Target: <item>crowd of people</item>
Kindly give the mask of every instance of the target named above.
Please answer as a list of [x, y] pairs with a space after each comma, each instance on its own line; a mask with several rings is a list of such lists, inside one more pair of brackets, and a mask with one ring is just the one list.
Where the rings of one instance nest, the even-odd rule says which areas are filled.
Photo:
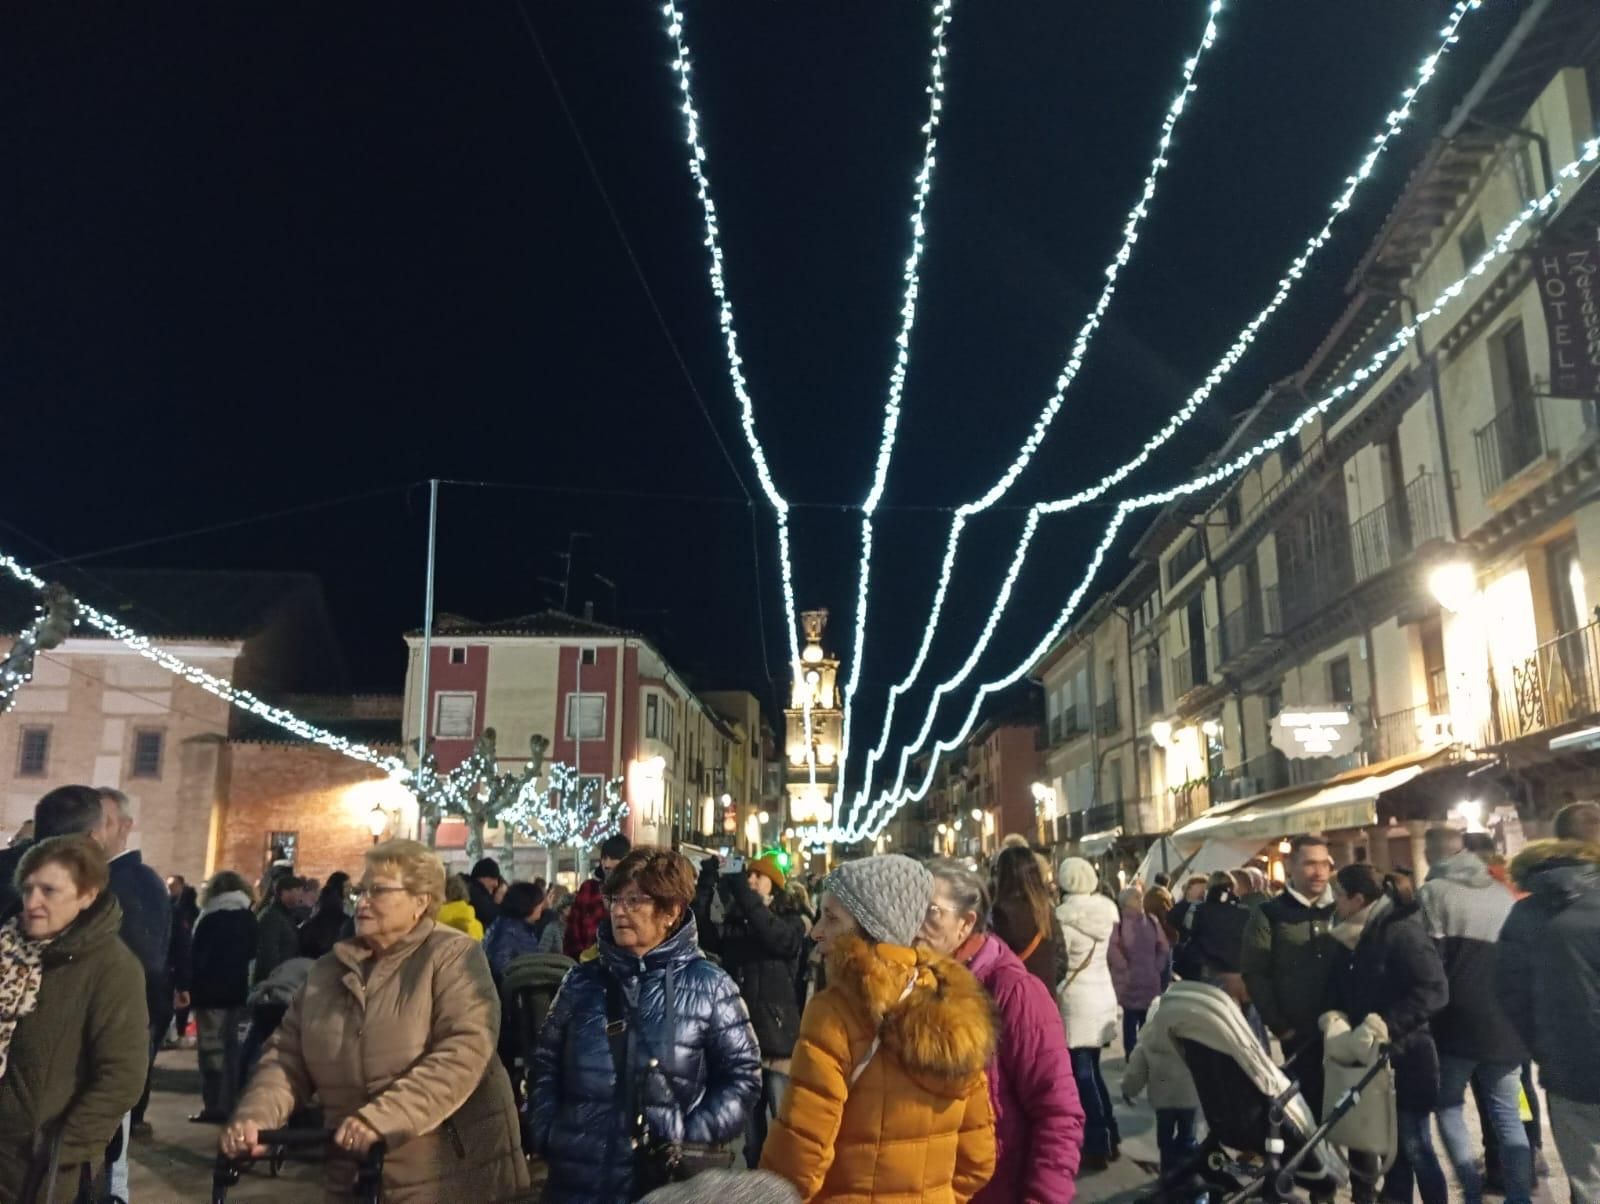
[[[491, 857], [454, 876], [427, 845], [402, 839], [372, 845], [356, 878], [305, 879], [284, 859], [257, 881], [223, 870], [197, 890], [176, 876], [164, 883], [132, 848], [129, 802], [115, 790], [66, 785], [39, 800], [31, 834], [0, 854], [0, 1199], [126, 1201], [128, 1141], [151, 1133], [144, 1117], [155, 1051], [193, 1036], [202, 1090], [195, 1123], [221, 1125], [220, 1150], [233, 1159], [264, 1157], [263, 1132], [298, 1124], [330, 1131], [329, 1198], [348, 1191], [363, 1158], [382, 1147], [384, 1198], [396, 1204], [447, 1199], [969, 1201], [1071, 1203], [1080, 1181], [1123, 1157], [1118, 1109], [1149, 1093], [1165, 1190], [1186, 1200], [1214, 1080], [1196, 1075], [1186, 1053], [1194, 1032], [1218, 1024], [1244, 1046], [1246, 1076], [1292, 1075], [1312, 1119], [1332, 1108], [1343, 1090], [1333, 1064], [1354, 1035], [1386, 1053], [1399, 1151], [1392, 1159], [1350, 1148], [1353, 1199], [1444, 1204], [1450, 1170], [1470, 1204], [1492, 1186], [1522, 1204], [1545, 1171], [1548, 1131], [1578, 1202], [1600, 1198], [1600, 806], [1576, 804], [1507, 865], [1485, 837], [1442, 827], [1427, 835], [1427, 874], [1335, 863], [1322, 837], [1293, 839], [1282, 884], [1255, 868], [1112, 888], [1085, 858], [1052, 864], [1017, 837], [984, 864], [886, 855], [842, 862], [818, 882], [791, 878], [775, 856], [702, 860], [610, 837], [579, 885], [506, 880]], [[1127, 1061], [1116, 1101], [1101, 1060], [1119, 1042]], [[1470, 1094], [1486, 1148], [1476, 1149], [1466, 1117]], [[548, 1176], [535, 1198], [529, 1166]]]

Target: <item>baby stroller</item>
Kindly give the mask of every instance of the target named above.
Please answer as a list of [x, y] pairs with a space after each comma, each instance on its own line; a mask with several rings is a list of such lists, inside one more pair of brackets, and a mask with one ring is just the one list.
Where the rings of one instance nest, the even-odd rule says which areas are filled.
[[1248, 1200], [1301, 1201], [1297, 1189], [1328, 1199], [1350, 1179], [1343, 1155], [1326, 1142], [1327, 1132], [1343, 1113], [1330, 1116], [1329, 1123], [1319, 1126], [1296, 1084], [1266, 1055], [1238, 1005], [1224, 990], [1206, 983], [1188, 980], [1174, 984], [1159, 1004], [1165, 1033], [1177, 1047], [1195, 1083], [1209, 1133], [1194, 1158], [1160, 1182], [1168, 1199], [1188, 1200], [1207, 1194], [1232, 1204]]

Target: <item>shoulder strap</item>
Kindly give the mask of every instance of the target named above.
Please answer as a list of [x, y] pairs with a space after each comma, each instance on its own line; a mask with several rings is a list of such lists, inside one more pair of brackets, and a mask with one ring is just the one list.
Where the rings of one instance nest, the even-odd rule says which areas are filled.
[[1037, 950], [1041, 943], [1043, 938], [1043, 932], [1036, 932], [1034, 936], [1027, 946], [1017, 954], [1019, 960], [1026, 962], [1029, 957]]
[[606, 1021], [605, 1031], [613, 1062], [615, 1078], [615, 1099], [619, 1114], [626, 1118], [630, 1135], [638, 1135], [638, 1118], [634, 1116], [634, 1088], [633, 1077], [629, 1072], [630, 1029], [622, 987], [615, 974], [603, 968], [606, 998]]
[[1063, 984], [1063, 989], [1071, 984], [1090, 964], [1098, 947], [1099, 942], [1096, 938], [1092, 944], [1090, 950], [1081, 963], [1071, 971]]
[[[852, 1070], [849, 1081], [852, 1087], [869, 1066], [881, 1046], [883, 1024], [881, 1021], [868, 1049]], [[895, 1003], [903, 1002], [914, 989], [917, 978], [917, 969], [913, 968], [906, 984]]]

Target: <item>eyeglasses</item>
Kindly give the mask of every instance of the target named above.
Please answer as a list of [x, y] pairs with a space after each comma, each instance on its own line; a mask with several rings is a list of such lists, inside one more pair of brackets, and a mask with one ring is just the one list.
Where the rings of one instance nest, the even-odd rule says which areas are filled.
[[404, 886], [376, 886], [364, 884], [358, 884], [352, 888], [353, 895], [358, 899], [365, 897], [376, 899], [390, 893], [409, 893]]
[[654, 901], [651, 897], [638, 894], [628, 895], [609, 895], [603, 896], [603, 900], [608, 910], [621, 909], [628, 912], [638, 912], [649, 906], [653, 905]]

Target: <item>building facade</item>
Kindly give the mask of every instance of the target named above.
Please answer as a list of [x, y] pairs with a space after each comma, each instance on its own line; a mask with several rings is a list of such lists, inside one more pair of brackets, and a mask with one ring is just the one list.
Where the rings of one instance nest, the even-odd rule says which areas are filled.
[[[430, 652], [428, 738], [442, 769], [449, 770], [465, 758], [487, 727], [495, 729], [500, 765], [513, 771], [527, 762], [532, 738], [547, 739], [546, 762], [568, 764], [578, 775], [602, 782], [620, 779], [629, 810], [625, 830], [636, 843], [711, 848], [757, 844], [748, 823], [767, 784], [759, 703], [751, 695], [735, 692], [716, 693], [720, 708], [692, 690], [655, 647], [639, 634], [554, 611], [483, 624], [448, 614], [437, 621]], [[421, 632], [407, 634], [408, 662], [403, 719], [404, 746], [413, 750], [421, 723]], [[440, 826], [439, 841], [443, 848], [465, 840], [465, 825], [456, 820]], [[485, 844], [501, 842], [494, 830]]]
[[1600, 8], [1558, 0], [1528, 7], [1506, 44], [1416, 163], [1401, 197], [1349, 283], [1347, 307], [1304, 368], [1260, 398], [1213, 459], [1220, 463], [1260, 440], [1345, 383], [1418, 312], [1445, 303], [1405, 350], [1238, 477], [1167, 507], [1137, 542], [1133, 575], [1095, 604], [1034, 669], [1047, 694], [1048, 775], [1068, 824], [1053, 835], [1085, 851], [1135, 857], [1165, 832], [1183, 855], [1225, 864], [1275, 860], [1279, 840], [1302, 830], [1329, 833], [1338, 856], [1421, 867], [1421, 831], [1439, 821], [1540, 831], [1563, 800], [1600, 796], [1600, 769], [1583, 749], [1562, 753], [1558, 738], [1600, 718], [1600, 449], [1595, 399], [1562, 387], [1565, 353], [1547, 321], [1548, 261], [1563, 248], [1594, 246], [1600, 226], [1600, 182], [1586, 177], [1517, 238], [1517, 249], [1452, 291], [1505, 224], [1554, 184], [1553, 168], [1576, 158], [1600, 127]]

